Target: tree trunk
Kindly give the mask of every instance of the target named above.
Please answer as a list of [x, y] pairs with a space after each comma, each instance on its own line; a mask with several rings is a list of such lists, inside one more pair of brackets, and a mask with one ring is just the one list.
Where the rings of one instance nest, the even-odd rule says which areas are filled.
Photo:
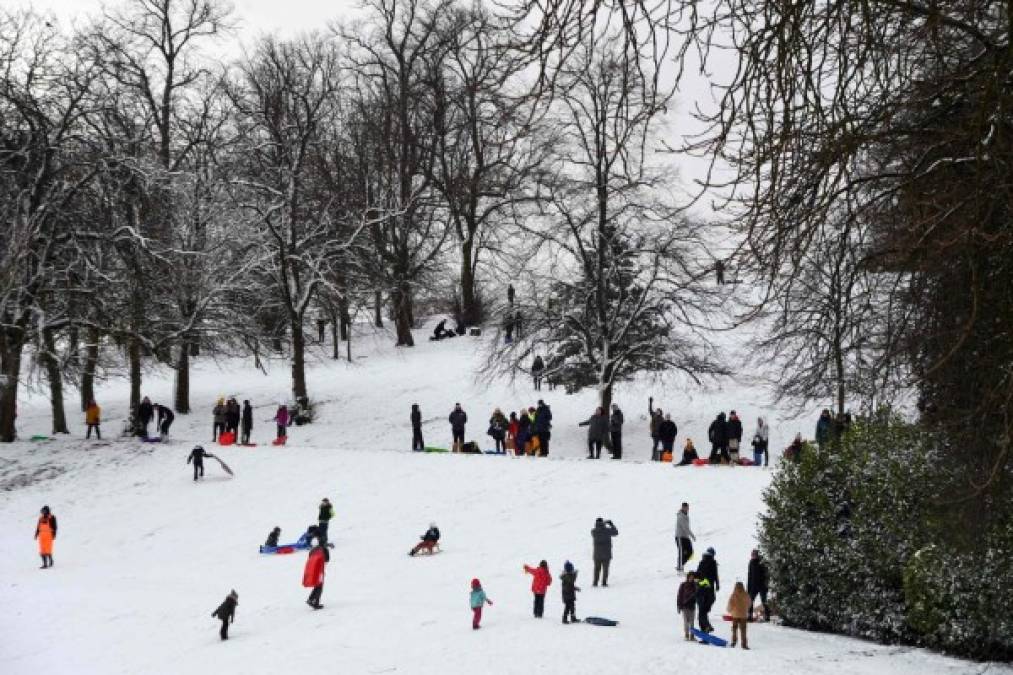
[[475, 276], [473, 270], [473, 244], [471, 238], [467, 238], [462, 242], [461, 249], [462, 258], [461, 265], [461, 284], [462, 318], [465, 326], [471, 326], [478, 325], [481, 320], [475, 294]]
[[79, 365], [80, 359], [80, 347], [79, 330], [76, 325], [71, 325], [68, 331], [68, 362], [75, 366]]
[[297, 403], [301, 398], [308, 398], [307, 393], [305, 373], [305, 338], [301, 318], [293, 318], [291, 322], [292, 338], [292, 392]]
[[16, 438], [17, 391], [20, 372], [21, 359], [23, 344], [20, 337], [12, 337], [4, 331], [0, 331], [0, 370], [3, 376], [3, 380], [0, 384], [0, 442], [13, 442]]
[[130, 385], [129, 404], [130, 410], [129, 415], [134, 424], [131, 431], [136, 430], [136, 426], [139, 421], [137, 418], [138, 409], [141, 399], [142, 374], [141, 369], [141, 345], [139, 339], [135, 337], [130, 337], [128, 350], [129, 370]]
[[50, 398], [52, 417], [52, 433], [69, 433], [64, 405], [62, 375], [59, 361], [57, 357], [54, 335], [52, 329], [46, 328], [42, 330], [43, 344], [42, 362], [45, 370], [50, 389]]
[[81, 398], [81, 408], [82, 412], [86, 410], [88, 405], [95, 397], [94, 390], [95, 372], [96, 372], [99, 350], [99, 333], [97, 328], [91, 327], [88, 331], [88, 341], [85, 347], [85, 359], [82, 376], [80, 392]]
[[406, 284], [400, 284], [392, 295], [392, 302], [395, 313], [395, 324], [397, 339], [396, 346], [405, 346], [410, 347], [414, 346], [414, 342], [411, 330], [410, 299], [410, 294]]
[[184, 337], [179, 346], [179, 350], [176, 364], [175, 383], [174, 410], [180, 414], [187, 414], [191, 411], [189, 403], [190, 373], [190, 354], [193, 341]]
[[340, 334], [341, 340], [345, 341], [349, 340], [349, 333], [351, 320], [347, 298], [343, 298], [339, 303], [339, 309], [341, 322], [340, 329]]
[[609, 384], [599, 390], [599, 404], [607, 416], [608, 416], [612, 401], [613, 385]]
[[339, 312], [335, 306], [331, 304], [330, 309], [332, 348], [332, 357], [335, 361], [340, 359], [339, 323], [341, 323], [340, 319]]
[[374, 297], [374, 324], [376, 328], [383, 328], [382, 307], [382, 291], [376, 290]]

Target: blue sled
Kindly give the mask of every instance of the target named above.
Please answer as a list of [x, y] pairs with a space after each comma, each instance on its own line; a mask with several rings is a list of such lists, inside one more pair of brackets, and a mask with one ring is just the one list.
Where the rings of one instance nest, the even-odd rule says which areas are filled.
[[726, 647], [728, 643], [723, 639], [709, 634], [695, 628], [691, 629], [692, 634], [702, 642], [719, 647]]
[[584, 623], [601, 626], [616, 626], [620, 623], [617, 621], [608, 619], [600, 617], [593, 617], [587, 617], [583, 619]]
[[304, 542], [297, 542], [292, 544], [287, 544], [276, 546], [260, 546], [258, 551], [262, 554], [285, 554], [292, 553], [298, 550], [307, 550], [311, 548], [311, 544]]

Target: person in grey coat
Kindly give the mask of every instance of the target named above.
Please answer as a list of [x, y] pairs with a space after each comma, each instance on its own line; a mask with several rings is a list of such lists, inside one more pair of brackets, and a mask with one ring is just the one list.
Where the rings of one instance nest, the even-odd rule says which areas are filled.
[[612, 410], [609, 422], [609, 430], [610, 434], [612, 459], [621, 459], [622, 453], [622, 427], [624, 423], [624, 417], [622, 412], [618, 405], [613, 403], [611, 407]]
[[691, 528], [688, 514], [689, 504], [684, 502], [676, 515], [675, 537], [675, 541], [678, 551], [678, 557], [677, 570], [682, 572], [686, 562], [692, 557], [693, 553], [692, 541], [696, 540]]
[[600, 576], [603, 587], [607, 587], [609, 569], [612, 556], [612, 538], [619, 534], [611, 520], [605, 520], [600, 517], [596, 519], [595, 526], [591, 531], [593, 543], [593, 559], [594, 563], [593, 586], [597, 586]]
[[588, 427], [588, 459], [600, 459], [602, 446], [609, 433], [609, 419], [601, 407], [598, 407], [592, 416], [578, 425]]

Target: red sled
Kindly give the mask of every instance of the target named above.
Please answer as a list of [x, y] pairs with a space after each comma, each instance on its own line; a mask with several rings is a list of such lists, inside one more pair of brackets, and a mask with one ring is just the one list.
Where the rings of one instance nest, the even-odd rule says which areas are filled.
[[286, 444], [287, 438], [287, 437], [282, 436], [284, 437], [279, 437], [272, 441], [272, 445], [277, 446], [281, 446]]
[[705, 466], [709, 465], [709, 461], [706, 459], [699, 458], [692, 461], [693, 465], [698, 466]]
[[751, 466], [756, 465], [752, 459], [744, 457], [740, 457], [738, 463], [742, 466]]
[[235, 434], [231, 432], [225, 432], [220, 435], [218, 441], [219, 445], [226, 446], [235, 444], [236, 439]]

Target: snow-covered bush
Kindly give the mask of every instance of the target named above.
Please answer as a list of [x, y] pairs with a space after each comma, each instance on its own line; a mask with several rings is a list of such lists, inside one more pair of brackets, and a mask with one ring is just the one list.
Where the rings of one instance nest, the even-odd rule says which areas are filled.
[[924, 645], [979, 658], [1002, 658], [1013, 653], [1013, 635], [1009, 607], [1013, 607], [1013, 578], [1008, 561], [1013, 549], [1013, 524], [997, 534], [981, 533], [980, 545], [964, 548], [955, 533], [943, 494], [953, 494], [958, 481], [938, 450], [939, 438], [896, 419], [856, 423], [842, 441], [821, 450], [806, 446], [799, 463], [785, 462], [764, 497], [769, 511], [761, 518], [760, 541], [769, 561], [771, 582], [778, 594], [780, 614], [786, 624], [809, 629], [839, 632], [889, 643], [900, 642]]

